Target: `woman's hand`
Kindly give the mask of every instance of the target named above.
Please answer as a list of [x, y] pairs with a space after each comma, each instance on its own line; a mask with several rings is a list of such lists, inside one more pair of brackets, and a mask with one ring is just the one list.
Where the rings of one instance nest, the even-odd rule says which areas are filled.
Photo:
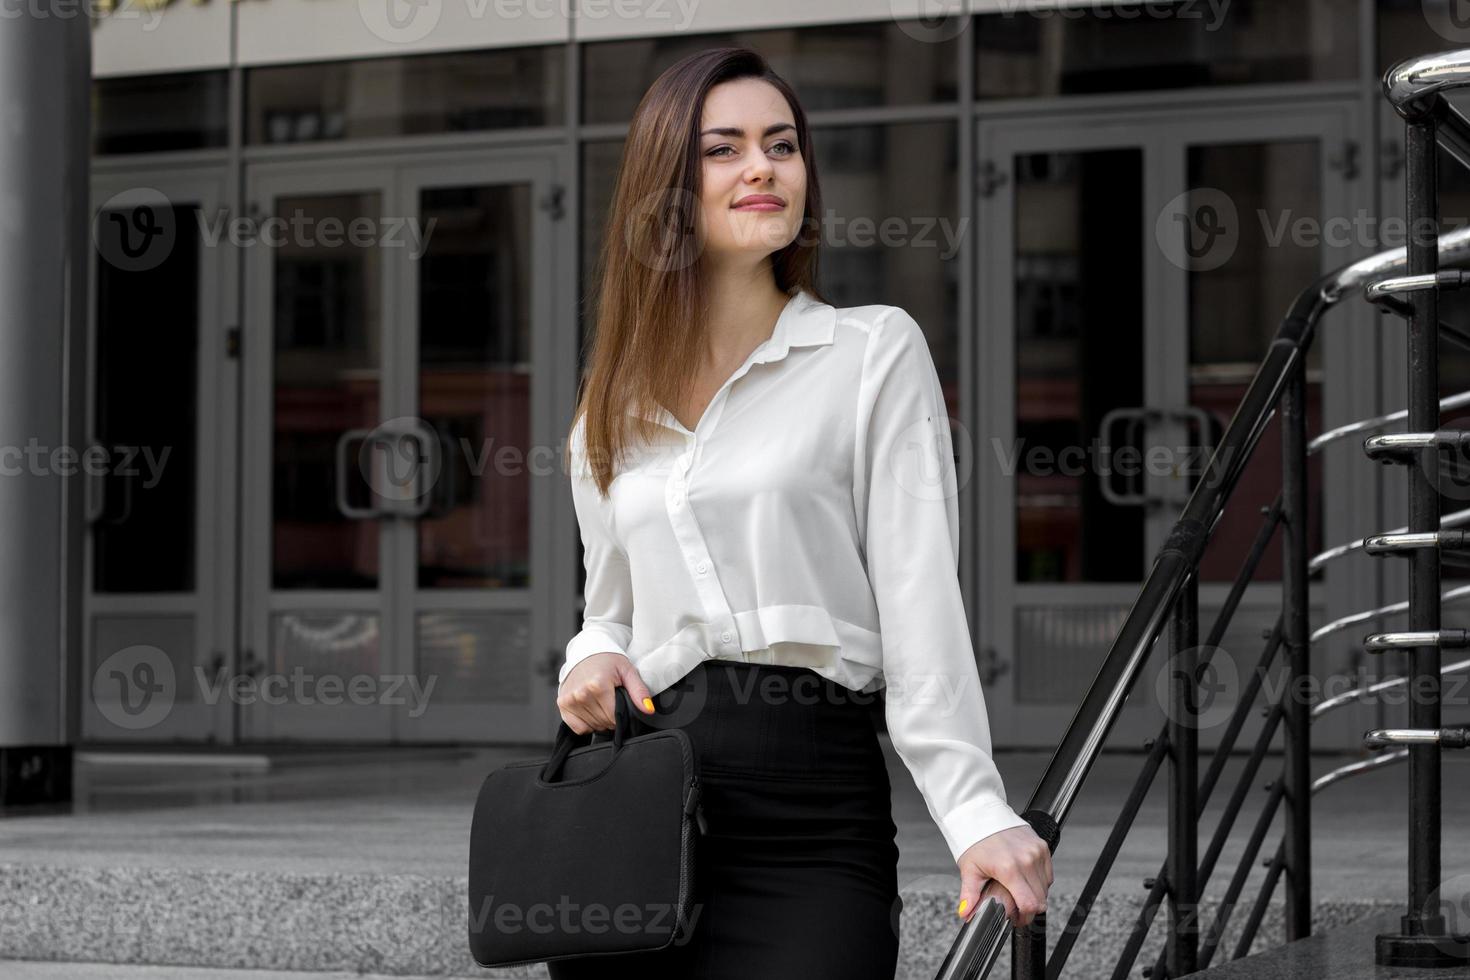
[[1047, 894], [1054, 878], [1049, 846], [1028, 826], [1011, 828], [990, 835], [968, 848], [957, 860], [962, 879], [961, 900], [957, 913], [967, 921], [979, 906], [982, 889], [991, 881], [988, 897], [998, 897], [1005, 906], [1007, 918], [1017, 927], [1028, 925], [1037, 914], [1045, 911]]
[[616, 686], [625, 686], [634, 703], [651, 715], [654, 711], [654, 706], [648, 689], [630, 659], [621, 653], [607, 652], [592, 655], [579, 662], [568, 674], [559, 689], [557, 704], [562, 718], [573, 732], [580, 735], [596, 730], [610, 730], [615, 728]]

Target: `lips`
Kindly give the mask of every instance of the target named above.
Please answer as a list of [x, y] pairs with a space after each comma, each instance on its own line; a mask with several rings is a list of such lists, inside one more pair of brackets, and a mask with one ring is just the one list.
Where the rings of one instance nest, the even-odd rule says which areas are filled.
[[777, 196], [764, 194], [746, 196], [734, 204], [732, 209], [771, 210], [779, 210], [785, 206], [785, 202]]

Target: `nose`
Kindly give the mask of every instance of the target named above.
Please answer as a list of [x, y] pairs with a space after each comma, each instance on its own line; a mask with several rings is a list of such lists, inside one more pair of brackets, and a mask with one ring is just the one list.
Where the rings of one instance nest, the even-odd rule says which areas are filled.
[[762, 181], [770, 177], [774, 171], [772, 163], [763, 152], [755, 155], [754, 161], [746, 172], [746, 181]]

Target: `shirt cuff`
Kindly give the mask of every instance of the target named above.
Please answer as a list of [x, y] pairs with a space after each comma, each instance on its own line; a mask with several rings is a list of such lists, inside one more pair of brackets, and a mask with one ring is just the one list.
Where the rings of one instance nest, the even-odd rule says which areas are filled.
[[559, 671], [558, 678], [558, 687], [564, 681], [568, 673], [580, 662], [590, 656], [606, 652], [622, 653], [626, 656], [631, 637], [625, 637], [596, 625], [589, 625], [574, 636], [568, 643], [566, 649], [566, 658]]
[[1012, 809], [1006, 801], [992, 796], [985, 796], [968, 801], [945, 814], [939, 822], [940, 829], [956, 861], [970, 847], [987, 837], [1004, 830], [1021, 826], [1031, 827], [1029, 823]]

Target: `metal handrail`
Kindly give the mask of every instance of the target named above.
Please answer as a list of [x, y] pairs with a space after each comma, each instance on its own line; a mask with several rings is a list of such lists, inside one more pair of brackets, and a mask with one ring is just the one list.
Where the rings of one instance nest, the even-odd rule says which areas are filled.
[[[1363, 419], [1326, 431], [1309, 442], [1308, 449], [1309, 455], [1318, 453], [1329, 444], [1365, 432], [1374, 431], [1406, 420], [1408, 415], [1406, 408], [1391, 413]], [[1470, 390], [1441, 398], [1440, 403], [1441, 412], [1470, 405]]]
[[[1061, 826], [1122, 708], [1187, 579], [1192, 574], [1240, 476], [1295, 371], [1299, 370], [1321, 317], [1341, 301], [1357, 295], [1379, 277], [1408, 268], [1406, 247], [1389, 249], [1326, 274], [1298, 295], [1280, 326], [1209, 463], [1155, 560], [1132, 607], [1030, 798], [1026, 814]], [[935, 980], [971, 980], [988, 975], [1011, 928], [999, 899], [982, 894], [981, 907], [963, 927], [940, 967]], [[1458, 229], [1438, 239], [1439, 248], [1462, 260], [1470, 258], [1470, 229]]]
[[[1289, 626], [1292, 672], [1303, 672], [1306, 646], [1305, 574], [1332, 557], [1355, 550], [1353, 546], [1324, 553], [1309, 564], [1304, 554], [1303, 475], [1298, 468], [1311, 452], [1304, 436], [1304, 360], [1322, 316], [1345, 298], [1382, 283], [1387, 274], [1420, 276], [1436, 273], [1440, 251], [1458, 254], [1470, 243], [1470, 228], [1426, 241], [1417, 237], [1403, 248], [1387, 250], [1322, 277], [1296, 297], [1213, 454], [1205, 477], [1196, 484], [1095, 676], [1033, 792], [1025, 816], [1055, 849], [1061, 827], [1163, 628], [1174, 617], [1173, 647], [1194, 638], [1198, 564], [1237, 482], [1278, 404], [1283, 405], [1284, 493], [1292, 520], [1289, 559], [1283, 575], [1283, 619]], [[1384, 76], [1385, 94], [1410, 124], [1411, 175], [1424, 165], [1424, 133], [1429, 133], [1461, 163], [1470, 168], [1470, 122], [1442, 98], [1444, 89], [1470, 84], [1470, 51], [1411, 60]], [[964, 926], [940, 968], [936, 980], [966, 980], [989, 975], [1010, 925], [1000, 901], [982, 893], [981, 907]], [[1290, 853], [1297, 882], [1287, 938], [1310, 931], [1310, 909], [1305, 905], [1308, 864], [1297, 866], [1306, 855], [1303, 800], [1277, 858]], [[1380, 285], [1374, 297], [1394, 312], [1411, 317], [1410, 358], [1424, 326], [1432, 336], [1439, 321], [1433, 310], [1440, 277], [1406, 304]], [[1286, 780], [1300, 790], [1310, 786], [1303, 747], [1289, 733]], [[1045, 957], [1044, 936], [1035, 930], [1015, 949], [1033, 975]], [[1175, 864], [1175, 822], [1171, 820], [1169, 867], [1190, 877], [1174, 885], [1191, 901], [1195, 885], [1193, 860]], [[1409, 421], [1423, 417], [1422, 397], [1411, 386]], [[1370, 554], [1379, 552], [1383, 534], [1355, 544]], [[1192, 763], [1185, 798], [1193, 805]], [[1411, 215], [1421, 210], [1410, 187]], [[1458, 540], [1463, 534], [1446, 531], [1443, 540]], [[1440, 597], [1436, 573], [1433, 599]]]
[[[1467, 532], [1442, 529], [1438, 452], [1426, 452], [1388, 458], [1404, 467], [1407, 479], [1409, 524], [1405, 532], [1366, 536], [1363, 549], [1369, 555], [1397, 555], [1408, 561], [1409, 601], [1407, 635], [1434, 636], [1438, 642], [1412, 646], [1407, 674], [1411, 683], [1428, 682], [1426, 696], [1411, 700], [1407, 729], [1369, 731], [1363, 741], [1372, 747], [1408, 741], [1407, 845], [1408, 883], [1406, 909], [1397, 930], [1374, 935], [1376, 966], [1436, 966], [1456, 963], [1456, 957], [1437, 944], [1447, 927], [1446, 917], [1430, 902], [1441, 873], [1442, 813], [1441, 746], [1461, 747], [1470, 736], [1464, 729], [1444, 729], [1438, 687], [1443, 645], [1465, 639], [1465, 634], [1441, 630], [1442, 563], [1470, 544]], [[1439, 204], [1438, 149], [1445, 149], [1458, 165], [1470, 171], [1470, 121], [1445, 99], [1449, 90], [1470, 86], [1470, 49], [1405, 60], [1383, 75], [1383, 92], [1405, 123], [1405, 215], [1409, 229], [1407, 274], [1427, 286], [1413, 291], [1408, 303], [1390, 297], [1407, 321], [1407, 433], [1428, 433], [1439, 429], [1439, 346], [1444, 334], [1439, 312], [1439, 292], [1467, 285], [1463, 274], [1441, 269], [1438, 238]], [[1394, 635], [1371, 636], [1373, 650], [1393, 645]]]
[[1385, 73], [1382, 83], [1383, 93], [1398, 114], [1408, 123], [1433, 122], [1437, 142], [1463, 166], [1470, 170], [1470, 121], [1444, 98], [1445, 92], [1470, 85], [1470, 51], [1462, 50], [1412, 58], [1398, 63]]
[[[1328, 562], [1361, 550], [1365, 551], [1369, 542], [1376, 538], [1407, 533], [1409, 528], [1405, 525], [1380, 534], [1368, 535], [1345, 544], [1334, 546], [1323, 551], [1310, 560], [1309, 567], [1314, 573]], [[1470, 522], [1470, 509], [1464, 509], [1442, 517], [1440, 523], [1441, 529], [1451, 529]]]
[[[1333, 621], [1313, 631], [1311, 635], [1311, 642], [1316, 643], [1333, 634], [1354, 626], [1388, 616], [1408, 612], [1408, 600], [1400, 601], [1376, 608], [1353, 613]], [[1459, 586], [1441, 593], [1441, 604], [1470, 597], [1470, 586]]]

